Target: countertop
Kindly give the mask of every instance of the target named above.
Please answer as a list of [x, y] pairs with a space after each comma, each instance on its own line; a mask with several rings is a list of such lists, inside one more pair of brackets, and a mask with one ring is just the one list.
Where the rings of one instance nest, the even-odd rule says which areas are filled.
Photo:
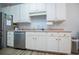
[[66, 32], [71, 33], [71, 31], [67, 31], [59, 30], [8, 30], [11, 31], [20, 31], [31, 32]]
[[72, 41], [77, 42], [79, 42], [79, 39], [72, 39]]

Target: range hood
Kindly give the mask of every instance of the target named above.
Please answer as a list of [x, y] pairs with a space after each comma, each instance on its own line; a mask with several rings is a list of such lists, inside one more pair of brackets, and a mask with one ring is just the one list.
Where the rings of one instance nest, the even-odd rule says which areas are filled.
[[40, 11], [38, 12], [31, 12], [30, 11], [29, 16], [35, 16], [46, 15], [46, 11]]

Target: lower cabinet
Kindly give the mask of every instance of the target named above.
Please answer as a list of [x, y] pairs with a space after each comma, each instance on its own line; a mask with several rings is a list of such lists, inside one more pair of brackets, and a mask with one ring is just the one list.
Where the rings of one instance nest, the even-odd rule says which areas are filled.
[[48, 47], [47, 45], [47, 51], [58, 52], [62, 53], [66, 53], [70, 54], [71, 52], [71, 38], [67, 37], [56, 37], [48, 39], [48, 44], [47, 42]]
[[12, 31], [8, 31], [7, 34], [7, 46], [14, 47], [14, 32]]
[[27, 34], [26, 39], [26, 48], [31, 49], [36, 49], [37, 44], [36, 46], [36, 40], [33, 36], [29, 35], [28, 34], [27, 32], [26, 36]]
[[58, 52], [58, 42], [57, 37], [49, 37], [49, 39], [47, 41], [47, 51], [53, 51]]
[[44, 50], [45, 52], [46, 48], [46, 43], [47, 45], [46, 41], [47, 42], [45, 37], [44, 34], [45, 33], [35, 32], [37, 33], [33, 32], [26, 32], [26, 48], [30, 49], [39, 50]]
[[58, 49], [59, 47], [58, 51], [64, 53], [69, 53], [70, 55], [71, 51], [71, 38], [69, 37], [60, 37], [58, 40]]
[[[38, 50], [43, 51], [56, 52], [65, 53], [70, 54], [71, 52], [71, 36], [69, 35], [70, 36], [66, 35], [70, 33], [64, 33], [66, 34], [64, 37], [62, 32], [61, 37], [59, 33], [55, 33], [51, 32], [53, 33], [43, 32], [26, 32], [26, 48], [29, 49]], [[58, 36], [58, 34], [59, 34], [59, 35]], [[57, 35], [57, 36], [56, 37], [56, 35]]]
[[36, 48], [37, 50], [41, 50], [46, 51], [47, 49], [46, 45], [47, 47], [47, 37], [46, 36], [47, 34], [43, 32], [38, 32], [37, 37], [37, 44], [36, 42], [37, 47]]

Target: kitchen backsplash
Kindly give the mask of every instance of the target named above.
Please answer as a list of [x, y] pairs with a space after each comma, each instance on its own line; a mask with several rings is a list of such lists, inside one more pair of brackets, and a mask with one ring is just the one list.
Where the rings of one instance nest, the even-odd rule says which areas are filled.
[[23, 30], [30, 29], [31, 28], [30, 25], [31, 27], [30, 23], [18, 23], [18, 29]]
[[[17, 27], [19, 27], [17, 28], [21, 30], [32, 29], [41, 29], [43, 28], [41, 27], [35, 28], [31, 27], [33, 26], [33, 24], [27, 23], [18, 23]], [[45, 28], [42, 29], [61, 29], [65, 30], [64, 29], [62, 25], [53, 25], [51, 26], [45, 25]]]
[[31, 28], [34, 29], [46, 29], [47, 27], [46, 22], [47, 24], [46, 15], [40, 15], [38, 16], [34, 16], [30, 17], [31, 21]]

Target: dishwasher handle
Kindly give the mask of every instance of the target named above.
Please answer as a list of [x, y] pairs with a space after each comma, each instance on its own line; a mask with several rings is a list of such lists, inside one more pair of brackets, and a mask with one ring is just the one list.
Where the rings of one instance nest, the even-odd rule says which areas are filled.
[[13, 33], [16, 34], [26, 34], [24, 33]]

